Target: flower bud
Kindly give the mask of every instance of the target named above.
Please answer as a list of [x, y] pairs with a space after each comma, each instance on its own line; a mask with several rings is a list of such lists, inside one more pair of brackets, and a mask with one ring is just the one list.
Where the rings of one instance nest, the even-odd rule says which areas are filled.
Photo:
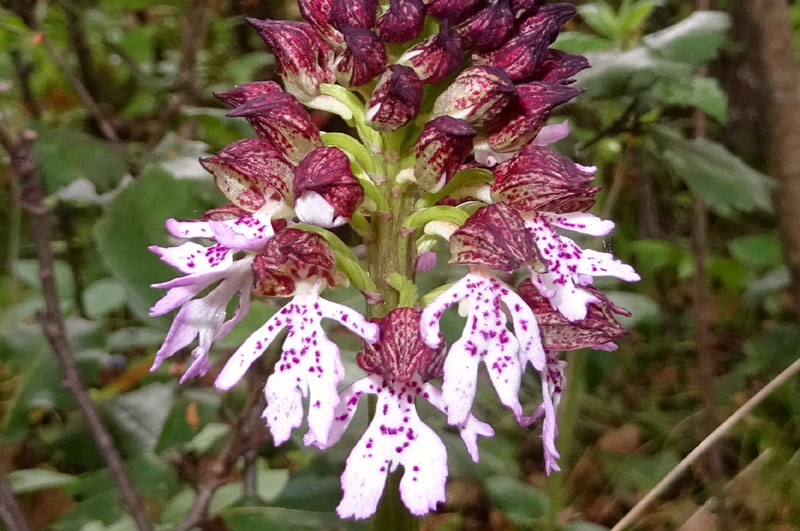
[[523, 220], [517, 211], [506, 203], [496, 203], [479, 209], [449, 238], [451, 258], [449, 263], [453, 265], [470, 265], [485, 266], [502, 271], [513, 272], [523, 265], [531, 263], [538, 259], [538, 252], [531, 236], [525, 227]]
[[556, 3], [554, 4], [547, 4], [543, 5], [536, 10], [535, 14], [524, 21], [520, 26], [520, 32], [524, 32], [548, 20], [553, 21], [560, 30], [569, 20], [576, 16], [577, 12], [575, 6], [569, 3]]
[[452, 23], [457, 23], [465, 19], [476, 12], [482, 5], [484, 0], [424, 0], [428, 8], [428, 12], [433, 16], [439, 19], [446, 20]]
[[251, 213], [259, 210], [268, 202], [280, 201], [292, 204], [292, 193], [293, 167], [282, 159], [280, 154], [269, 141], [258, 138], [251, 138], [235, 142], [215, 155], [199, 160], [204, 168], [212, 174], [219, 189], [233, 204]]
[[394, 309], [387, 316], [371, 320], [380, 326], [380, 340], [373, 345], [363, 340], [363, 351], [356, 356], [359, 366], [367, 372], [382, 376], [386, 381], [407, 382], [411, 380], [415, 372], [419, 373], [424, 381], [441, 376], [445, 347], [443, 336], [439, 348], [431, 348], [425, 344], [420, 334], [420, 311], [406, 307]]
[[391, 132], [407, 124], [417, 115], [422, 101], [422, 84], [414, 70], [410, 67], [399, 65], [392, 65], [384, 72], [367, 104], [366, 115], [367, 125], [378, 131]]
[[480, 127], [495, 121], [500, 114], [516, 99], [516, 89], [513, 83], [501, 68], [494, 67], [477, 66], [468, 68], [461, 72], [452, 83], [437, 99], [432, 112], [436, 115], [446, 115], [464, 120], [475, 126]]
[[248, 21], [256, 28], [260, 35], [272, 49], [278, 65], [279, 71], [287, 91], [305, 102], [319, 95], [319, 84], [324, 83], [334, 82], [334, 75], [330, 67], [333, 61], [333, 52], [308, 23], [302, 22], [274, 21], [249, 18]]
[[426, 124], [417, 142], [416, 149], [415, 177], [420, 187], [429, 192], [438, 192], [456, 172], [472, 151], [473, 141], [476, 131], [468, 122], [447, 116], [443, 116], [434, 119]]
[[583, 348], [597, 348], [608, 350], [615, 348], [614, 342], [627, 333], [626, 328], [615, 319], [614, 314], [630, 316], [629, 312], [615, 305], [599, 290], [590, 286], [580, 288], [587, 291], [599, 301], [590, 303], [587, 308], [587, 314], [584, 319], [577, 321], [570, 321], [552, 306], [550, 300], [540, 294], [530, 280], [526, 278], [517, 289], [519, 294], [530, 307], [536, 316], [540, 331], [544, 348], [548, 350], [573, 350]]
[[398, 63], [412, 67], [423, 83], [436, 83], [457, 69], [461, 61], [461, 48], [460, 37], [450, 26], [446, 20], [441, 26], [439, 33], [426, 39], [408, 50], [398, 59]]
[[379, 3], [378, 0], [333, 0], [332, 2], [330, 19], [335, 28], [343, 32], [343, 27], [348, 26], [368, 30], [374, 28]]
[[545, 18], [538, 24], [532, 25], [525, 31], [519, 30], [518, 33], [497, 50], [486, 53], [473, 55], [473, 62], [477, 65], [490, 65], [503, 68], [511, 79], [516, 82], [529, 79], [544, 56], [548, 47], [556, 38], [559, 28], [553, 20]]
[[339, 31], [332, 25], [331, 18], [332, 0], [298, 0], [299, 8], [302, 16], [333, 49], [338, 49], [343, 43], [343, 37]]
[[377, 19], [377, 31], [384, 42], [395, 44], [402, 44], [418, 37], [424, 24], [426, 9], [422, 0], [390, 0], [390, 5], [388, 10]]
[[335, 268], [336, 261], [333, 253], [323, 237], [313, 233], [293, 228], [286, 228], [275, 234], [267, 243], [263, 251], [254, 258], [253, 265], [254, 278], [253, 289], [264, 296], [291, 296], [295, 291], [297, 282], [315, 276], [324, 278], [332, 288], [341, 282], [341, 274]]
[[546, 122], [552, 109], [559, 105], [568, 101], [580, 94], [584, 90], [557, 84], [538, 82], [517, 86], [518, 104], [505, 125], [489, 134], [488, 139], [489, 147], [498, 152], [508, 152], [518, 150], [530, 141], [535, 138]]
[[232, 107], [237, 107], [247, 102], [265, 94], [283, 92], [283, 89], [275, 81], [263, 81], [259, 82], [251, 82], [238, 85], [231, 89], [225, 92], [213, 93], [216, 97]]
[[546, 54], [534, 71], [532, 77], [534, 80], [552, 83], [569, 84], [574, 82], [573, 76], [583, 70], [589, 68], [588, 60], [584, 56], [572, 54], [558, 50], [550, 49]]
[[349, 26], [342, 26], [341, 30], [346, 44], [346, 51], [338, 59], [335, 67], [337, 80], [341, 84], [351, 88], [365, 84], [381, 73], [386, 67], [387, 59], [384, 45], [380, 38], [372, 31], [367, 29], [361, 29]]
[[462, 46], [466, 49], [474, 49], [482, 52], [496, 49], [502, 45], [510, 38], [514, 31], [514, 19], [511, 7], [510, 0], [492, 0], [491, 4], [474, 15], [455, 28], [462, 40]]
[[282, 154], [286, 159], [296, 164], [304, 158], [312, 150], [322, 145], [318, 127], [312, 122], [308, 113], [295, 97], [283, 92], [278, 93], [269, 93], [247, 102], [229, 112], [227, 116], [236, 117], [246, 117], [260, 136], [269, 140]]
[[332, 227], [341, 225], [351, 218], [364, 195], [363, 189], [350, 169], [350, 162], [346, 154], [336, 147], [322, 147], [310, 152], [296, 168], [294, 181], [295, 211], [301, 221], [325, 227]]
[[496, 201], [505, 201], [521, 212], [545, 212], [562, 213], [587, 211], [594, 203], [594, 198], [600, 189], [589, 185], [594, 178], [594, 173], [587, 168], [576, 164], [570, 159], [544, 147], [528, 146], [510, 160], [497, 166], [494, 173], [495, 181], [492, 186], [492, 198]]
[[545, 2], [545, 0], [511, 0], [512, 11], [515, 19], [519, 20], [528, 16], [537, 11]]

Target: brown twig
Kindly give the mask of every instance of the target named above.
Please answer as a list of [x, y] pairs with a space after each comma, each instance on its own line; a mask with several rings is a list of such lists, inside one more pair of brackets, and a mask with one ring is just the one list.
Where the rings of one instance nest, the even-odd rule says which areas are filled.
[[39, 263], [39, 273], [45, 305], [44, 313], [39, 315], [40, 324], [61, 368], [62, 384], [71, 394], [82, 413], [89, 429], [109, 469], [110, 473], [120, 490], [121, 497], [140, 531], [150, 531], [152, 526], [140, 501], [114, 444], [99, 414], [81, 381], [67, 338], [54, 276], [54, 260], [51, 247], [50, 213], [43, 203], [44, 191], [32, 149], [35, 132], [25, 131], [17, 141], [0, 123], [0, 142], [9, 154], [12, 168], [21, 181], [21, 201], [23, 209], [29, 214], [34, 234], [34, 241]]
[[739, 408], [700, 443], [651, 490], [613, 527], [610, 531], [622, 531], [633, 524], [650, 504], [654, 502], [671, 484], [695, 463], [708, 449], [712, 447], [723, 437], [741, 420], [773, 392], [790, 379], [800, 372], [800, 358], [785, 369]]
[[262, 392], [255, 386], [242, 413], [235, 423], [224, 447], [209, 468], [211, 475], [201, 481], [197, 488], [197, 495], [185, 518], [175, 531], [188, 531], [199, 525], [206, 518], [209, 505], [212, 498], [217, 489], [227, 483], [227, 479], [239, 458], [256, 449], [264, 440], [254, 428], [259, 420], [263, 405], [261, 401]]
[[20, 51], [15, 49], [10, 51], [10, 56], [12, 60], [19, 85], [19, 89], [25, 106], [32, 116], [38, 119], [41, 115], [41, 110], [35, 98], [30, 82], [30, 77], [33, 71], [34, 63], [27, 61], [23, 61]]
[[24, 516], [19, 506], [9, 483], [1, 463], [0, 465], [0, 521], [1, 519], [9, 531], [29, 531], [30, 529]]

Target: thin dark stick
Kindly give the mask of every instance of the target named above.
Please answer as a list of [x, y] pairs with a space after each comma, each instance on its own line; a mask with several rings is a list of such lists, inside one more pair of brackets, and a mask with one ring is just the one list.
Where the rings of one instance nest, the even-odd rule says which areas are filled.
[[263, 442], [263, 438], [254, 429], [260, 418], [263, 406], [260, 389], [255, 388], [251, 393], [243, 413], [235, 423], [223, 449], [209, 468], [212, 472], [212, 476], [203, 480], [197, 487], [197, 495], [185, 518], [175, 531], [188, 531], [199, 525], [206, 517], [210, 502], [216, 490], [226, 483], [225, 478], [231, 473], [239, 458], [252, 451]]
[[110, 473], [120, 490], [121, 496], [140, 531], [150, 531], [152, 526], [140, 501], [113, 442], [99, 414], [82, 383], [67, 339], [54, 276], [54, 260], [51, 247], [50, 213], [43, 203], [44, 191], [32, 149], [35, 132], [25, 131], [19, 141], [15, 142], [7, 131], [0, 124], [0, 142], [9, 153], [12, 167], [21, 180], [21, 205], [30, 217], [36, 250], [39, 261], [39, 272], [45, 303], [44, 313], [38, 316], [45, 335], [60, 365], [63, 385], [70, 393], [84, 416], [90, 431], [109, 468]]
[[9, 531], [29, 531], [30, 529], [24, 516], [18, 504], [7, 478], [4, 470], [0, 463], [0, 521], [1, 519]]

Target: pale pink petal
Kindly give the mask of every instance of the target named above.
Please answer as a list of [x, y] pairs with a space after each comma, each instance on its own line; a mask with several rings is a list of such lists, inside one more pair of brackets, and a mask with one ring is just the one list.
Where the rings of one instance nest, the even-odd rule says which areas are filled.
[[418, 272], [427, 272], [434, 268], [437, 262], [437, 256], [435, 252], [431, 251], [427, 251], [422, 253], [418, 256], [417, 264], [417, 268], [416, 268]]
[[523, 372], [528, 360], [536, 370], [543, 370], [545, 363], [545, 354], [537, 321], [532, 311], [526, 302], [509, 287], [505, 294], [501, 295], [501, 299], [511, 315], [514, 326], [515, 334], [519, 342], [519, 356]]
[[426, 306], [422, 312], [420, 324], [420, 332], [424, 341], [429, 347], [434, 348], [438, 347], [441, 341], [439, 322], [445, 310], [465, 297], [470, 293], [467, 287], [469, 280], [468, 276], [465, 276]]
[[292, 374], [282, 374], [276, 373], [268, 378], [265, 388], [265, 394], [267, 405], [262, 415], [269, 427], [276, 447], [289, 439], [292, 430], [302, 425], [303, 415], [302, 392], [297, 387], [297, 383]]
[[165, 360], [173, 355], [178, 351], [192, 343], [199, 332], [194, 321], [194, 311], [199, 310], [202, 304], [202, 301], [191, 301], [183, 306], [174, 319], [168, 332], [164, 342], [156, 354], [154, 362], [150, 370], [153, 371], [159, 367]]
[[187, 242], [179, 246], [166, 248], [151, 245], [148, 249], [159, 255], [160, 259], [164, 262], [184, 273], [191, 274], [219, 272], [227, 270], [233, 262], [233, 256], [229, 249], [221, 245], [217, 244], [210, 247], [205, 247], [192, 242]]
[[185, 239], [196, 238], [213, 238], [213, 233], [210, 228], [209, 222], [196, 220], [178, 220], [171, 218], [166, 220], [166, 229], [174, 236]]
[[613, 276], [629, 282], [639, 281], [641, 278], [631, 266], [616, 259], [609, 253], [603, 253], [589, 249], [583, 250], [582, 258], [578, 263], [577, 272], [581, 274], [595, 276]]
[[563, 139], [567, 137], [570, 134], [569, 121], [565, 119], [562, 123], [547, 125], [542, 128], [534, 139], [531, 144], [535, 146], [547, 146]]
[[374, 513], [383, 490], [386, 474], [402, 464], [404, 472], [400, 485], [401, 498], [411, 513], [420, 516], [436, 508], [437, 504], [444, 501], [447, 472], [446, 449], [437, 435], [419, 419], [414, 404], [414, 399], [423, 386], [417, 377], [411, 382], [390, 384], [376, 389], [378, 396], [375, 416], [370, 425], [349, 456], [341, 481], [344, 496], [336, 511], [340, 517], [366, 518]]
[[244, 216], [232, 220], [218, 221], [211, 221], [209, 224], [215, 239], [220, 244], [230, 249], [256, 251], [261, 250], [274, 233], [270, 217], [265, 215], [259, 216]]
[[358, 312], [346, 306], [323, 299], [319, 299], [319, 309], [322, 317], [332, 319], [337, 321], [354, 333], [372, 344], [376, 343], [379, 338], [380, 330], [377, 324], [369, 322], [365, 317]]
[[163, 315], [183, 305], [205, 289], [206, 285], [202, 282], [193, 284], [171, 288], [162, 298], [158, 300], [155, 304], [149, 311], [149, 316], [154, 317]]
[[553, 394], [552, 385], [546, 377], [542, 377], [542, 389], [544, 412], [544, 418], [542, 430], [542, 437], [544, 449], [545, 461], [545, 471], [547, 475], [554, 471], [561, 470], [556, 461], [560, 456], [556, 447], [557, 427], [557, 423]]
[[[448, 423], [454, 425], [464, 422], [469, 414], [476, 392], [478, 366], [481, 359], [482, 348], [475, 343], [470, 335], [465, 334], [451, 346], [444, 364], [444, 374], [442, 390], [444, 400], [448, 405]], [[467, 322], [467, 327], [475, 319], [471, 317]]]
[[541, 215], [551, 224], [568, 230], [590, 235], [595, 236], [604, 236], [612, 232], [615, 226], [614, 222], [609, 220], [604, 220], [592, 214], [585, 212], [574, 212], [572, 213], [557, 214], [551, 213], [542, 213]]
[[192, 353], [194, 360], [181, 378], [179, 383], [184, 383], [190, 379], [203, 376], [210, 370], [211, 366], [208, 356], [208, 352], [201, 347], [197, 347]]
[[249, 313], [251, 296], [252, 274], [248, 275], [249, 281], [245, 280], [245, 285], [242, 286], [239, 292], [239, 300], [234, 314], [232, 318], [224, 323], [219, 329], [214, 339], [217, 340], [221, 339], [228, 335], [233, 328]]
[[304, 437], [303, 441], [305, 445], [312, 445], [324, 450], [337, 443], [349, 425], [356, 412], [360, 397], [365, 394], [375, 394], [377, 389], [382, 386], [382, 377], [372, 375], [355, 382], [343, 390], [339, 395], [339, 400], [334, 412], [334, 419], [326, 440], [317, 438], [312, 432], [308, 432]]
[[489, 376], [501, 402], [514, 413], [516, 419], [520, 420], [522, 409], [518, 398], [522, 371], [518, 354], [519, 346], [515, 337], [506, 330], [501, 330], [498, 335], [496, 340], [491, 342], [487, 349], [483, 360], [487, 367]]
[[283, 313], [277, 312], [263, 326], [250, 335], [231, 357], [218, 376], [215, 382], [216, 388], [224, 391], [230, 389], [242, 378], [249, 367], [264, 351], [286, 325], [287, 321]]
[[[477, 442], [478, 436], [489, 437], [494, 436], [494, 431], [490, 425], [479, 420], [470, 413], [465, 422], [456, 426], [459, 430], [461, 438], [465, 445], [469, 454], [474, 462], [479, 462], [479, 452]], [[443, 399], [441, 390], [429, 383], [425, 383], [422, 388], [426, 399], [439, 410], [447, 415], [449, 408]]]

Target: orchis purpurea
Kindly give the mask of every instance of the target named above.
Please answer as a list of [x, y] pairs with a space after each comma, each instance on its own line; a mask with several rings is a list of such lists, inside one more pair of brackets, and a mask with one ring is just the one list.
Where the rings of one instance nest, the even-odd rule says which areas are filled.
[[[481, 362], [499, 399], [523, 427], [543, 419], [544, 471], [558, 470], [556, 407], [565, 382], [559, 351], [584, 348], [611, 350], [625, 331], [613, 314], [625, 314], [592, 285], [594, 277], [609, 276], [632, 282], [639, 278], [633, 269], [607, 253], [581, 248], [561, 230], [604, 237], [615, 225], [587, 212], [595, 201], [594, 169], [577, 164], [547, 147], [570, 134], [567, 121], [551, 122], [553, 110], [583, 92], [573, 86], [574, 76], [589, 65], [583, 57], [548, 48], [576, 10], [570, 5], [534, 0], [298, 0], [304, 21], [250, 20], [274, 54], [281, 80], [246, 83], [216, 95], [232, 108], [228, 116], [246, 118], [257, 136], [236, 142], [201, 162], [231, 204], [195, 221], [167, 221], [167, 228], [175, 237], [207, 241], [152, 249], [185, 275], [156, 286], [170, 290], [152, 309], [153, 316], [179, 310], [153, 368], [199, 337], [186, 378], [210, 372], [209, 348], [242, 320], [251, 297], [291, 297], [237, 349], [214, 379], [219, 390], [231, 389], [271, 344], [283, 337], [279, 358], [265, 383], [265, 419], [278, 446], [306, 421], [305, 444], [325, 449], [339, 442], [364, 394], [378, 404], [367, 429], [349, 456], [342, 479], [341, 517], [363, 518], [404, 505], [416, 516], [435, 509], [444, 500], [448, 456], [443, 442], [416, 412], [416, 401], [427, 400], [459, 431], [471, 457], [478, 461], [477, 436], [492, 437], [493, 429], [472, 415]], [[343, 389], [345, 352], [326, 334], [323, 319], [360, 337], [364, 347], [355, 359], [367, 375]], [[528, 416], [518, 393], [529, 364], [541, 380], [542, 403]], [[349, 285], [364, 294], [366, 314], [323, 298], [323, 290], [346, 289]], [[445, 311], [457, 304], [467, 322], [448, 349], [440, 328]], [[415, 274], [433, 270], [450, 282], [419, 298]], [[337, 114], [351, 133], [322, 131], [309, 109]], [[383, 484], [401, 464], [404, 471], [397, 490]], [[452, 268], [436, 262], [446, 242]], [[228, 320], [228, 302], [238, 294], [239, 306]]]

